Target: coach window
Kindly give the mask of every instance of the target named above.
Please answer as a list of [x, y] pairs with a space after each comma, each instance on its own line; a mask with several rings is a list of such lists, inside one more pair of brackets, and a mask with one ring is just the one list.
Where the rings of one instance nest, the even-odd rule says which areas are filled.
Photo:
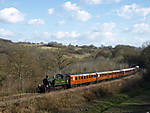
[[75, 77], [75, 80], [77, 80], [77, 77]]
[[61, 79], [62, 74], [61, 76], [61, 74], [57, 74], [56, 77], [57, 79]]
[[84, 78], [85, 80], [85, 75]]
[[81, 76], [81, 79], [83, 79], [83, 76]]
[[80, 77], [79, 75], [79, 79], [80, 81]]
[[87, 80], [89, 78], [87, 74]]

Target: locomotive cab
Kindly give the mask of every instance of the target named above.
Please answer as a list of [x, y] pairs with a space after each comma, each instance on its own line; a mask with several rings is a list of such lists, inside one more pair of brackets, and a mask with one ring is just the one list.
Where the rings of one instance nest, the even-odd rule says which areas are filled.
[[67, 74], [58, 74], [54, 76], [55, 82], [54, 86], [56, 87], [59, 86], [68, 87], [70, 82], [70, 76]]

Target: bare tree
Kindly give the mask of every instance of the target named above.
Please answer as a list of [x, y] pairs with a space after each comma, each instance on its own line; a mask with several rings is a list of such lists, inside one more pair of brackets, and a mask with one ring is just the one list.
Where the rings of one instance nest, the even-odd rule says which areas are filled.
[[52, 54], [46, 51], [42, 52], [41, 53], [39, 56], [38, 60], [42, 69], [43, 70], [45, 75], [47, 75], [49, 71], [51, 71], [55, 68], [54, 63], [54, 59]]
[[32, 61], [31, 59], [33, 58], [24, 50], [16, 50], [16, 51], [12, 53], [12, 54], [9, 58], [9, 64], [10, 70], [9, 70], [11, 74], [18, 77], [19, 79], [19, 83], [18, 90], [21, 91], [22, 91], [22, 83], [23, 77], [27, 76], [32, 75], [33, 71], [31, 67]]
[[59, 70], [60, 71], [65, 67], [70, 64], [71, 64], [71, 61], [67, 60], [69, 59], [65, 57], [65, 51], [64, 53], [61, 49], [57, 49], [57, 51], [55, 55], [55, 64], [56, 66]]

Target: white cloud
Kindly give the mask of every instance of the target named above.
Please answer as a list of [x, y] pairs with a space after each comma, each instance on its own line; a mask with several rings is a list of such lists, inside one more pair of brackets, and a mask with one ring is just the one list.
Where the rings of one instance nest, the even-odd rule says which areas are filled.
[[103, 36], [104, 38], [107, 37], [112, 36], [113, 32], [114, 31], [116, 31], [114, 29], [116, 28], [116, 24], [112, 22], [111, 23], [107, 23], [99, 24], [96, 25], [93, 30], [87, 33], [89, 38], [92, 38], [90, 39], [94, 38], [93, 39], [99, 37]]
[[64, 38], [67, 33], [68, 35], [68, 32], [58, 32], [54, 34], [55, 37], [60, 38]]
[[81, 10], [77, 11], [74, 15], [72, 15], [73, 18], [77, 18], [76, 19], [81, 21], [84, 22], [88, 21], [91, 17], [91, 15], [87, 12], [83, 10]]
[[24, 16], [18, 9], [14, 8], [7, 8], [0, 10], [0, 21], [8, 23], [15, 23], [20, 22], [24, 20]]
[[116, 23], [112, 22], [108, 22], [110, 23], [102, 23], [104, 24], [96, 23], [95, 25], [92, 29], [92, 31], [97, 32], [112, 32], [116, 27]]
[[133, 5], [126, 5], [122, 7], [120, 8], [122, 9], [117, 10], [118, 17], [119, 16], [123, 17], [127, 19], [128, 19], [132, 17], [133, 15], [133, 14], [137, 8], [137, 5], [135, 4], [131, 4]]
[[80, 0], [83, 2], [87, 4], [91, 4], [95, 5], [107, 3], [112, 3], [113, 2], [118, 3], [122, 0]]
[[114, 44], [119, 42], [118, 38], [116, 37], [118, 37], [118, 33], [116, 27], [116, 23], [110, 22], [111, 23], [95, 24], [97, 25], [93, 27], [93, 29], [85, 34], [85, 37], [88, 37], [88, 41], [89, 40], [94, 43], [96, 42], [96, 43], [108, 45], [114, 45]]
[[142, 8], [136, 4], [131, 4], [133, 5], [126, 5], [122, 7], [118, 10], [117, 11], [118, 16], [128, 19], [129, 19], [135, 15], [135, 14], [141, 16], [143, 16], [145, 19], [147, 15], [150, 14], [150, 7], [148, 8]]
[[117, 3], [121, 2], [121, 0], [112, 0], [115, 1]]
[[8, 36], [12, 36], [15, 35], [11, 32], [2, 28], [0, 28], [0, 36], [3, 37]]
[[68, 1], [69, 2], [65, 2], [63, 6], [64, 9], [70, 11], [77, 11], [81, 9], [75, 4], [72, 4], [72, 3]]
[[32, 19], [30, 20], [29, 20], [28, 24], [33, 25], [40, 25], [46, 23], [41, 19]]
[[100, 36], [101, 34], [101, 32], [97, 31], [89, 31], [91, 32], [87, 32], [85, 37], [89, 37], [88, 38], [93, 40], [94, 39]]
[[80, 33], [75, 32], [77, 31], [73, 31], [70, 33], [70, 37], [75, 38], [80, 36]]
[[128, 32], [129, 31], [129, 27], [125, 27], [123, 30], [123, 31]]
[[147, 15], [150, 14], [150, 7], [148, 8], [142, 8], [136, 9], [136, 13], [139, 15], [144, 17], [145, 19]]
[[52, 35], [48, 32], [43, 32], [44, 37], [50, 37]]
[[102, 0], [81, 0], [85, 3], [90, 4], [96, 4], [94, 5], [98, 4], [101, 4], [102, 2]]
[[141, 34], [145, 33], [143, 34], [150, 32], [150, 26], [148, 24], [142, 23], [140, 24], [136, 24], [133, 26], [133, 30], [131, 30], [135, 33], [139, 33]]
[[54, 13], [54, 8], [50, 8], [49, 10], [48, 8], [48, 14], [50, 14], [50, 15]]
[[116, 26], [116, 24], [112, 22], [110, 23], [104, 23], [101, 28], [101, 30], [103, 30], [105, 32], [109, 31], [113, 31], [113, 30]]
[[73, 18], [80, 21], [84, 22], [88, 21], [91, 17], [91, 14], [86, 11], [80, 9], [80, 7], [75, 4], [73, 4], [70, 2], [66, 2], [65, 4], [64, 2], [63, 8], [71, 13], [72, 17]]
[[59, 39], [64, 38], [75, 38], [80, 36], [80, 33], [75, 32], [77, 31], [67, 32], [63, 32], [59, 31], [61, 32], [57, 32], [53, 34], [53, 36]]
[[60, 25], [62, 25], [66, 23], [64, 22], [66, 21], [62, 20], [57, 23]]

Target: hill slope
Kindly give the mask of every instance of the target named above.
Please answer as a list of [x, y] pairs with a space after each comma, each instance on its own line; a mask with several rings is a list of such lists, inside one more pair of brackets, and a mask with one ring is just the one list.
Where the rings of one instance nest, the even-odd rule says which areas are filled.
[[[42, 112], [57, 112], [64, 113], [62, 112], [70, 113], [87, 112], [91, 113], [91, 112], [95, 113], [109, 110], [113, 111], [112, 108], [118, 107], [119, 104], [129, 99], [128, 94], [120, 94], [116, 95], [116, 93], [122, 92], [126, 85], [126, 87], [130, 87], [135, 86], [134, 84], [139, 82], [142, 78], [141, 74], [138, 73], [138, 74], [130, 76], [120, 79], [104, 82], [87, 86], [75, 88], [67, 89], [69, 90], [56, 91], [45, 94], [31, 96], [31, 95], [24, 97], [20, 99], [13, 99], [1, 102], [0, 101], [1, 111], [8, 113], [6, 112], [20, 112], [24, 113], [27, 112], [31, 113]], [[132, 96], [135, 97], [135, 96], [136, 95]]]

